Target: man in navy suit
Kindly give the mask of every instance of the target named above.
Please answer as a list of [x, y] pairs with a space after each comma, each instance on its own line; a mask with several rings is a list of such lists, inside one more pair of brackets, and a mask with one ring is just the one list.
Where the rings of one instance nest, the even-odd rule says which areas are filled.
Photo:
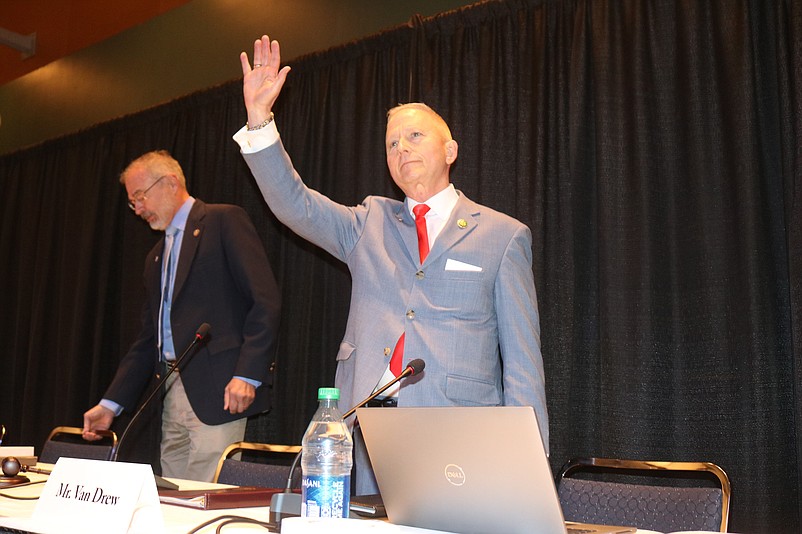
[[[470, 406], [529, 405], [534, 408], [546, 447], [548, 443], [548, 422], [537, 303], [532, 268], [531, 232], [522, 222], [469, 200], [451, 184], [449, 174], [459, 148], [443, 118], [420, 102], [399, 106], [389, 111], [385, 141], [386, 159], [391, 176], [407, 197], [402, 201], [370, 195], [359, 206], [344, 206], [304, 186], [282, 145], [271, 113], [290, 68], [280, 68], [280, 45], [265, 36], [254, 43], [253, 69], [245, 52], [241, 56], [244, 98], [248, 116], [247, 125], [234, 136], [271, 210], [289, 228], [347, 264], [352, 276], [351, 306], [346, 331], [337, 356], [336, 386], [341, 389], [341, 404], [346, 409], [392, 377], [395, 357], [401, 352], [399, 369], [418, 356], [426, 361], [425, 372], [405, 381], [378, 404], [382, 406]], [[357, 445], [357, 493], [375, 493], [376, 487], [363, 450]]]
[[163, 475], [211, 482], [221, 453], [230, 444], [244, 439], [246, 417], [270, 409], [270, 367], [274, 356], [279, 320], [280, 294], [262, 244], [246, 212], [237, 206], [205, 203], [188, 195], [184, 174], [178, 162], [165, 151], [153, 151], [135, 159], [119, 178], [128, 193], [129, 207], [155, 230], [166, 232], [164, 236], [146, 257], [144, 275], [146, 301], [143, 308], [141, 333], [119, 365], [118, 371], [100, 403], [84, 414], [84, 438], [99, 439], [94, 430], [108, 429], [114, 417], [125, 409], [132, 412], [150, 380], [166, 371], [191, 343], [200, 324], [210, 323], [211, 334], [168, 379], [162, 407], [161, 467]]

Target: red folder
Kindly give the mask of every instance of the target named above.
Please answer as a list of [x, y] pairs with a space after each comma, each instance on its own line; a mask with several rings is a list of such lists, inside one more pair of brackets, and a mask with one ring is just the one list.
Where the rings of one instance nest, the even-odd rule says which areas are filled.
[[162, 503], [207, 510], [212, 510], [232, 508], [270, 506], [271, 496], [284, 490], [280, 488], [266, 488], [251, 486], [198, 490], [179, 490], [159, 489], [158, 492]]

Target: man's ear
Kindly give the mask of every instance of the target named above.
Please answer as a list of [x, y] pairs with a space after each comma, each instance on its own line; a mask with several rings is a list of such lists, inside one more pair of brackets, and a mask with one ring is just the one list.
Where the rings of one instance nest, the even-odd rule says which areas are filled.
[[167, 182], [168, 180], [168, 184], [172, 191], [176, 191], [180, 188], [180, 184], [178, 178], [175, 174], [171, 173], [167, 175], [168, 177]]
[[458, 143], [452, 139], [446, 143], [446, 163], [450, 165], [457, 159], [458, 151]]

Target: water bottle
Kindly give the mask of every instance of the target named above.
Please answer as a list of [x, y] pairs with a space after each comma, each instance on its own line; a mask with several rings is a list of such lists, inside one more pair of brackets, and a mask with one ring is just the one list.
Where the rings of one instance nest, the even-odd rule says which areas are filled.
[[318, 392], [319, 406], [303, 437], [302, 443], [303, 449], [301, 462], [302, 468], [302, 495], [301, 516], [306, 517], [348, 518], [349, 509], [353, 440], [338, 408], [339, 388], [320, 388]]

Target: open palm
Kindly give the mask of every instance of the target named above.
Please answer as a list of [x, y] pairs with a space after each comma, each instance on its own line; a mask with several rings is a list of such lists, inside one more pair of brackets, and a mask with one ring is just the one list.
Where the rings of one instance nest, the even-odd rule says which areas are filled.
[[243, 74], [243, 92], [244, 100], [248, 114], [248, 121], [250, 125], [259, 124], [270, 116], [273, 105], [278, 97], [290, 70], [289, 66], [280, 67], [280, 46], [278, 41], [270, 41], [268, 35], [264, 35], [254, 42], [253, 67], [251, 67], [246, 52], [241, 53], [240, 57]]

